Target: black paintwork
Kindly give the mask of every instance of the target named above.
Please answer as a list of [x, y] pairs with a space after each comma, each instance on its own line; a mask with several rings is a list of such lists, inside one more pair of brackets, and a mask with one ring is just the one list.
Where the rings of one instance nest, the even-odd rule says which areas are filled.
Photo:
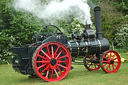
[[[18, 55], [13, 58], [13, 62], [12, 62], [14, 70], [18, 71], [23, 74], [35, 75], [33, 74], [35, 74], [32, 67], [32, 58], [33, 54], [38, 47], [43, 44], [49, 42], [53, 41], [62, 43], [64, 45], [68, 48], [70, 52], [72, 57], [76, 57], [80, 56], [91, 55], [96, 54], [98, 58], [104, 51], [109, 50], [109, 43], [107, 39], [106, 38], [102, 38], [101, 25], [100, 7], [95, 7], [94, 9], [95, 15], [96, 31], [96, 35], [93, 29], [91, 29], [90, 25], [86, 25], [86, 27], [82, 34], [72, 34], [72, 40], [68, 41], [67, 36], [61, 32], [61, 30], [57, 27], [53, 25], [44, 26], [37, 34], [37, 35], [33, 35], [37, 37], [36, 40], [38, 41], [34, 43], [27, 46], [19, 47], [14, 47], [12, 48], [12, 52], [16, 53]], [[56, 28], [55, 32], [53, 34], [49, 34], [49, 30], [47, 28], [48, 26], [52, 26]], [[46, 36], [40, 34], [41, 30], [46, 27], [47, 31], [49, 35], [44, 35]], [[52, 64], [50, 65], [54, 65], [56, 64], [56, 60], [55, 59], [51, 59], [50, 63]], [[97, 63], [99, 63], [99, 60], [92, 60], [92, 62]], [[56, 30], [59, 30], [59, 32], [58, 34]], [[39, 36], [40, 36], [42, 37], [39, 38]], [[112, 60], [111, 63], [113, 63]], [[36, 36], [38, 35], [38, 37]]]

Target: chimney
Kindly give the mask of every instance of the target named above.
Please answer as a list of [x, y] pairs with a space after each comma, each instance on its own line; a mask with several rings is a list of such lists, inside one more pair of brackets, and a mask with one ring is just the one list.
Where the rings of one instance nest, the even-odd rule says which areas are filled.
[[97, 5], [94, 9], [95, 20], [96, 28], [96, 35], [98, 39], [102, 40], [102, 36], [101, 23], [101, 8], [98, 6]]

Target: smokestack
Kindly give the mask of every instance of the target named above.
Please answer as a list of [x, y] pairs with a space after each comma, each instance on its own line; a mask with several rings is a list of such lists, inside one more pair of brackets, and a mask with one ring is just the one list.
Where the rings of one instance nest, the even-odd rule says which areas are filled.
[[96, 34], [97, 38], [101, 40], [102, 39], [102, 35], [101, 24], [101, 8], [98, 6], [97, 5], [94, 9], [95, 20], [96, 28]]

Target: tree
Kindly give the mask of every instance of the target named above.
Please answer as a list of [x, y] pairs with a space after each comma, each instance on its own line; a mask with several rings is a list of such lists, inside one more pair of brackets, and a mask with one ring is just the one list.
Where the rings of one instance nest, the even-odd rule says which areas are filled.
[[32, 43], [33, 41], [32, 42], [32, 37], [34, 34], [35, 33], [40, 29], [42, 25], [41, 26], [41, 21], [40, 21], [35, 17], [28, 13], [23, 12], [21, 11], [17, 11], [13, 8], [11, 4], [12, 4], [12, 1], [8, 0], [0, 0], [0, 28], [1, 29], [0, 32], [0, 58], [10, 59], [11, 55], [11, 54], [8, 49], [13, 46], [20, 46], [28, 43]]

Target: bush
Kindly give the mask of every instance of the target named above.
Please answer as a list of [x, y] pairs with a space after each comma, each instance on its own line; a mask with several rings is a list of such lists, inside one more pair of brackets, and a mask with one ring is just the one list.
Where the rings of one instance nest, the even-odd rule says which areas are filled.
[[[35, 41], [32, 40], [32, 36], [42, 27], [43, 21], [38, 20], [37, 18], [28, 13], [17, 11], [11, 6], [13, 0], [0, 0], [0, 61], [4, 62], [3, 61], [7, 62], [3, 59], [10, 60], [11, 58], [12, 53], [10, 53], [8, 49], [11, 47], [16, 46], [22, 46], [22, 45], [35, 42]], [[116, 34], [117, 39], [115, 43], [115, 45], [118, 45], [118, 47], [122, 47], [126, 46], [125, 43], [121, 44], [117, 44], [119, 43], [123, 43], [118, 39], [119, 35], [118, 33], [121, 31], [115, 29], [119, 27], [123, 24], [126, 24], [128, 20], [128, 16], [125, 14], [126, 16], [122, 16], [124, 15], [124, 13], [118, 11], [116, 7], [112, 5], [113, 3], [110, 4], [111, 0], [92, 0], [98, 3], [101, 7], [102, 11], [102, 28], [104, 33], [103, 36], [107, 38], [110, 42], [114, 42], [113, 39], [114, 41], [116, 31], [120, 31]], [[84, 30], [84, 25], [75, 20], [74, 19], [71, 15], [70, 20], [66, 20], [58, 21], [57, 25], [65, 34], [70, 35], [74, 32], [78, 32], [80, 33], [83, 28]], [[123, 2], [124, 4], [123, 5], [128, 7], [127, 0], [123, 0], [125, 2]], [[121, 2], [122, 0], [116, 0], [116, 3], [117, 3], [119, 7], [121, 5], [118, 3], [117, 2]], [[43, 3], [43, 1], [46, 2], [51, 0], [41, 0]], [[94, 22], [94, 17], [92, 17], [92, 18]], [[92, 13], [93, 15], [95, 14], [93, 13]], [[107, 1], [109, 2], [106, 2]]]
[[116, 32], [117, 30], [117, 32], [115, 36], [116, 36], [115, 39], [115, 43], [118, 48], [127, 48], [128, 50], [128, 42], [127, 44], [128, 38], [128, 24], [124, 25], [120, 26], [122, 27], [117, 28]]
[[73, 19], [69, 22], [68, 20], [59, 21], [58, 25], [63, 32], [68, 35], [70, 35], [75, 32], [80, 33], [83, 31], [84, 27], [84, 25], [80, 23], [78, 22], [80, 21], [74, 20]]
[[[101, 22], [102, 26], [103, 36], [104, 37], [108, 39], [110, 43], [111, 44], [115, 38], [116, 29], [121, 26], [123, 25], [121, 24], [126, 24], [128, 20], [128, 19], [127, 15], [126, 15], [120, 11], [118, 10], [117, 6], [115, 6], [111, 0], [102, 0], [98, 1], [98, 0], [94, 2], [98, 2], [97, 3], [101, 8]], [[94, 13], [92, 13], [92, 17], [93, 23], [95, 21], [94, 18]]]
[[[0, 42], [1, 40], [0, 45], [0, 63], [5, 63], [9, 62], [9, 61], [11, 58], [12, 53], [8, 51], [10, 50], [8, 49], [10, 45], [13, 40], [13, 39], [12, 35], [11, 37], [7, 36], [9, 35], [1, 32], [0, 33]], [[10, 42], [10, 43], [9, 44], [9, 42]]]
[[119, 10], [125, 13], [126, 14], [128, 14], [128, 0], [114, 0], [115, 2], [114, 1], [115, 6], [117, 6]]
[[1, 7], [0, 14], [0, 30], [1, 28], [0, 33], [0, 61], [3, 62], [3, 60], [8, 60], [8, 62], [11, 58], [12, 53], [10, 51], [9, 53], [9, 48], [15, 46], [19, 46], [30, 43], [34, 42], [33, 40], [32, 42], [32, 37], [34, 34], [35, 33], [42, 27], [41, 22], [42, 21], [40, 21], [35, 17], [28, 13], [23, 12], [19, 11], [17, 11], [9, 4], [13, 3], [9, 0], [0, 0], [0, 9]]

